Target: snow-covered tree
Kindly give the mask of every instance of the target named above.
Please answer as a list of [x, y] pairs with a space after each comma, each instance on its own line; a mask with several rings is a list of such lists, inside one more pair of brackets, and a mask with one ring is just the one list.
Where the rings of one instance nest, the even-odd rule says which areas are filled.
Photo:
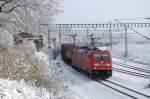
[[40, 28], [40, 24], [45, 23], [50, 24], [52, 21], [52, 16], [58, 14], [60, 11], [60, 6], [61, 8], [60, 4], [59, 6], [60, 0], [0, 0], [0, 27], [5, 27], [8, 31], [12, 33], [16, 33], [20, 31], [33, 32], [38, 33], [43, 30]]
[[13, 36], [9, 33], [7, 33], [9, 32], [3, 29], [0, 29], [0, 51], [4, 50], [9, 47], [12, 47], [13, 45]]

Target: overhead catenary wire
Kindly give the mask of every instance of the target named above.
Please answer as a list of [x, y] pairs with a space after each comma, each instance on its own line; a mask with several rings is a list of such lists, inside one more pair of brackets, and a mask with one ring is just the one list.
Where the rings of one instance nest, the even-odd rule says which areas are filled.
[[122, 25], [123, 25], [131, 30], [145, 38], [145, 39], [150, 40], [150, 38], [147, 37], [139, 32], [128, 26], [124, 23], [120, 22], [118, 19], [114, 19], [115, 21]]

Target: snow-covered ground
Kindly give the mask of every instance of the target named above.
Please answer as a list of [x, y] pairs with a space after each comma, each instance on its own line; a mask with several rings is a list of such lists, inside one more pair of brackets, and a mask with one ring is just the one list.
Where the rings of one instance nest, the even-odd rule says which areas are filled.
[[[129, 54], [128, 58], [132, 60], [141, 62], [148, 63], [150, 62], [150, 57], [149, 59], [150, 55], [149, 53], [150, 53], [149, 47], [150, 49], [150, 42], [148, 41], [143, 41], [145, 42], [137, 43], [129, 43], [128, 46], [128, 54]], [[119, 43], [121, 44], [113, 45], [112, 50], [112, 52], [113, 56], [122, 57], [124, 56], [124, 51], [125, 53], [124, 45], [125, 47], [124, 43]]]
[[[48, 55], [42, 52], [38, 52], [36, 53], [39, 63], [42, 65], [38, 65], [39, 70], [41, 74], [37, 76], [41, 76], [42, 77], [41, 81], [46, 81], [48, 82], [44, 83], [46, 86], [43, 85], [43, 88], [42, 86], [40, 87], [38, 86], [37, 88], [36, 84], [33, 83], [29, 81], [20, 80], [16, 80], [2, 79], [1, 77], [0, 82], [0, 99], [73, 99], [69, 97], [69, 93], [70, 94], [65, 87], [62, 90], [62, 86], [57, 74], [55, 74], [54, 65], [49, 62], [49, 60]], [[48, 87], [46, 87], [47, 85], [45, 84], [48, 84]], [[65, 91], [67, 92], [64, 92]]]
[[[124, 52], [124, 44], [119, 43], [121, 44], [113, 45], [113, 47], [112, 52], [113, 56], [117, 56], [118, 58], [113, 58], [113, 61], [123, 62], [122, 63], [137, 67], [143, 69], [145, 69], [150, 70], [150, 66], [146, 65], [144, 65], [136, 63], [129, 61], [127, 60], [132, 60], [141, 62], [149, 64], [150, 60], [150, 54], [149, 54], [150, 52], [149, 47], [150, 49], [149, 41], [145, 41], [145, 40], [143, 41], [139, 40], [138, 42], [130, 43], [128, 45], [128, 52], [129, 56], [125, 60], [121, 59], [118, 59], [119, 57], [123, 58]], [[150, 89], [150, 88], [146, 88], [149, 83], [150, 83], [150, 79], [145, 79], [140, 77], [136, 77], [132, 75], [125, 74], [117, 72], [114, 72], [113, 75], [113, 79], [117, 77], [117, 78], [125, 80], [126, 81], [122, 81], [127, 83], [129, 83], [125, 85], [132, 87], [130, 88], [132, 88], [136, 89], [150, 95], [149, 93]], [[122, 67], [114, 64], [113, 67], [120, 68], [125, 70], [134, 71], [132, 72], [137, 72], [136, 70], [132, 70], [128, 68]], [[149, 75], [150, 75], [150, 73], [146, 73]], [[138, 73], [142, 73], [140, 72], [138, 71]], [[120, 79], [119, 81], [121, 81]]]
[[[27, 81], [21, 80], [22, 81], [17, 80], [3, 79], [1, 77], [0, 82], [0, 99], [53, 99], [55, 98], [52, 92], [51, 94], [46, 88], [42, 88], [38, 87], [38, 88], [31, 82], [29, 80], [27, 84]], [[52, 72], [47, 73], [46, 69], [50, 71], [51, 70], [49, 66], [49, 61], [47, 55], [42, 52], [38, 53], [36, 53], [37, 57], [41, 62], [41, 64], [45, 65], [41, 68], [44, 68], [40, 71], [44, 72], [44, 73], [43, 79], [47, 79], [49, 77], [45, 78], [44, 77], [48, 74]], [[26, 73], [28, 73], [27, 71]]]
[[[150, 92], [150, 88], [147, 88], [148, 84], [150, 83], [150, 79], [139, 77], [135, 77], [137, 76], [122, 73], [116, 72], [114, 70], [113, 75], [112, 79], [111, 77], [112, 80], [120, 83], [124, 85], [129, 87], [130, 88], [137, 90], [143, 93], [145, 93], [149, 95], [150, 95], [149, 90]], [[113, 60], [118, 62], [126, 64], [137, 67], [145, 69], [149, 69], [150, 67], [147, 67], [147, 66], [135, 63], [126, 61], [119, 59], [113, 58]], [[125, 68], [117, 65], [113, 64], [113, 67], [120, 68], [125, 70]], [[139, 71], [131, 70], [126, 68], [126, 70], [128, 70], [134, 72], [140, 73]], [[150, 76], [150, 73], [149, 74]]]
[[26, 83], [22, 80], [23, 81], [15, 81], [0, 79], [0, 99], [53, 99], [52, 95], [45, 89], [36, 88], [35, 86], [32, 86]]
[[[82, 73], [79, 72], [67, 65], [63, 62], [60, 56], [59, 56], [56, 61], [53, 61], [53, 64], [55, 64], [57, 69], [57, 70], [61, 72], [62, 79], [64, 84], [69, 88], [71, 94], [74, 98], [72, 99], [112, 99], [110, 98], [117, 99], [130, 99], [130, 98], [122, 94], [104, 86], [95, 81], [92, 80]], [[113, 75], [109, 80], [113, 81], [122, 85], [130, 88], [143, 93], [150, 96], [150, 92], [149, 94], [150, 88], [147, 88], [147, 86], [150, 81], [149, 79], [139, 78], [141, 77], [136, 77], [132, 75], [128, 75], [126, 74], [120, 73], [113, 71]], [[114, 67], [116, 66], [114, 65], [113, 65]], [[145, 99], [147, 99], [146, 97]]]
[[75, 70], [68, 66], [62, 61], [60, 57], [59, 58], [56, 62], [57, 67], [60, 71], [61, 70], [63, 78], [61, 79], [64, 79], [64, 82], [68, 87], [72, 93], [72, 94], [75, 98], [76, 99], [107, 99], [113, 97], [115, 98], [113, 99], [123, 99], [123, 97], [117, 95], [117, 93], [107, 90], [105, 89], [108, 89], [102, 86], [98, 84], [100, 83], [98, 83], [88, 78]]
[[[130, 99], [129, 97], [122, 94], [118, 92], [114, 91], [114, 90], [102, 85], [95, 81], [89, 78], [84, 74], [79, 72], [67, 65], [62, 61], [61, 56], [60, 56], [56, 59], [58, 60], [51, 60], [51, 64], [52, 64], [56, 67], [54, 67], [60, 75], [63, 85], [63, 86], [66, 91], [61, 91], [60, 97], [64, 96], [63, 99], [112, 99], [110, 98], [117, 99]], [[37, 88], [26, 83], [22, 80], [23, 81], [16, 81], [6, 80], [0, 79], [0, 99], [54, 99], [57, 98], [45, 90], [47, 89]], [[143, 93], [150, 96], [150, 88], [147, 88], [147, 86], [150, 82], [150, 80], [148, 79], [143, 78], [139, 77], [135, 77], [135, 76], [117, 72], [113, 71], [113, 75], [109, 80], [117, 83], [127, 87]], [[113, 60], [120, 62], [147, 69], [150, 68], [143, 65], [140, 65], [135, 63], [124, 61], [120, 59], [117, 59], [113, 58]], [[37, 53], [38, 57], [46, 63], [44, 64], [49, 64], [48, 61], [47, 56], [43, 53]], [[118, 66], [113, 64], [113, 67], [118, 67]], [[47, 68], [48, 69], [48, 67], [44, 67], [45, 69]], [[48, 73], [49, 70], [47, 70]], [[104, 81], [103, 81], [104, 83], [106, 82]], [[146, 99], [148, 98], [143, 98]]]
[[[92, 80], [82, 73], [78, 72], [69, 66], [67, 66], [62, 60], [60, 55], [57, 59], [58, 60], [50, 60], [50, 64], [54, 66], [55, 69], [61, 78], [63, 84], [64, 90], [59, 93], [61, 98], [64, 99], [107, 99], [111, 98], [116, 99], [130, 99], [129, 97], [124, 95], [109, 88], [100, 84], [97, 82]], [[26, 83], [22, 80], [23, 81], [15, 81], [0, 79], [0, 99], [56, 99], [56, 97], [49, 93], [49, 92], [45, 90], [47, 89], [37, 88]], [[135, 76], [117, 72], [113, 71], [113, 75], [109, 80], [130, 88], [143, 93], [150, 96], [150, 92], [149, 94], [150, 89], [146, 86], [150, 83], [150, 79], [143, 78], [139, 77], [135, 77]], [[42, 61], [43, 61], [45, 65], [41, 70], [45, 75], [49, 76], [51, 71], [49, 70], [50, 68], [48, 64], [49, 64], [49, 60], [46, 54], [42, 53], [37, 53], [37, 55], [41, 62]], [[113, 60], [142, 68], [146, 69], [150, 69], [150, 67], [143, 65], [139, 65], [139, 64], [126, 61], [119, 59], [117, 59], [113, 58]], [[113, 63], [113, 67], [115, 67], [124, 69], [126, 68], [118, 66], [114, 64]], [[44, 76], [46, 80], [48, 78], [45, 76]], [[130, 71], [134, 71], [136, 70], [132, 70]], [[146, 99], [148, 98], [143, 98]]]

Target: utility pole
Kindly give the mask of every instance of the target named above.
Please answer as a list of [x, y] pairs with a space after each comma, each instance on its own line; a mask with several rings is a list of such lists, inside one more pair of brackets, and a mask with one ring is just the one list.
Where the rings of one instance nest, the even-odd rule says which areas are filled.
[[100, 38], [94, 38], [94, 34], [89, 35], [87, 36], [90, 37], [91, 43], [91, 47], [95, 47], [95, 42], [96, 44], [95, 39], [102, 39]]
[[125, 27], [125, 52], [124, 57], [127, 58], [128, 58], [128, 38], [127, 31], [127, 27]]
[[70, 39], [72, 36], [73, 40], [74, 46], [76, 42], [75, 43], [76, 39], [76, 36], [78, 35], [75, 34], [71, 35], [70, 34]]
[[77, 35], [75, 33], [73, 36], [74, 46], [75, 44], [75, 40], [77, 39], [75, 39]]
[[94, 47], [95, 43], [94, 42], [94, 37], [93, 39], [94, 34], [92, 34], [90, 35], [91, 43], [91, 47]]
[[[25, 15], [27, 19], [29, 15], [28, 16], [28, 11], [27, 7], [24, 7], [25, 11]], [[29, 29], [27, 25], [25, 25], [25, 32], [29, 32]]]
[[53, 38], [54, 48], [53, 52], [54, 58], [55, 61], [56, 57], [56, 38]]
[[50, 46], [50, 27], [48, 30], [48, 48], [52, 48]]
[[[39, 35], [41, 32], [41, 26], [42, 25], [38, 24], [38, 27], [39, 31], [38, 29]], [[40, 19], [38, 19], [38, 23], [41, 23], [40, 22]]]
[[59, 27], [59, 45], [61, 45], [61, 33], [60, 28], [62, 27]]
[[140, 33], [131, 28], [126, 26], [125, 24], [120, 22], [119, 20], [115, 19], [114, 20], [120, 24], [123, 24], [125, 28], [125, 47], [124, 58], [128, 58], [128, 37], [127, 32], [128, 28], [133, 31], [141, 35], [145, 38], [148, 38], [146, 37]]
[[89, 27], [87, 27], [87, 43], [86, 41], [87, 44], [85, 45], [88, 45], [88, 41], [89, 31]]
[[69, 35], [70, 37], [69, 41], [71, 44], [71, 34]]
[[112, 35], [111, 26], [111, 22], [110, 20], [109, 32], [109, 47], [111, 51], [112, 49]]

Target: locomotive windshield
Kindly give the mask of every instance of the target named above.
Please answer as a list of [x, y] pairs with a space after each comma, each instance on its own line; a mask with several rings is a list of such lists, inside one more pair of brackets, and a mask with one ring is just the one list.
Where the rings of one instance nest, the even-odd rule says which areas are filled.
[[108, 54], [94, 54], [94, 59], [98, 61], [99, 60], [110, 60], [110, 55]]

